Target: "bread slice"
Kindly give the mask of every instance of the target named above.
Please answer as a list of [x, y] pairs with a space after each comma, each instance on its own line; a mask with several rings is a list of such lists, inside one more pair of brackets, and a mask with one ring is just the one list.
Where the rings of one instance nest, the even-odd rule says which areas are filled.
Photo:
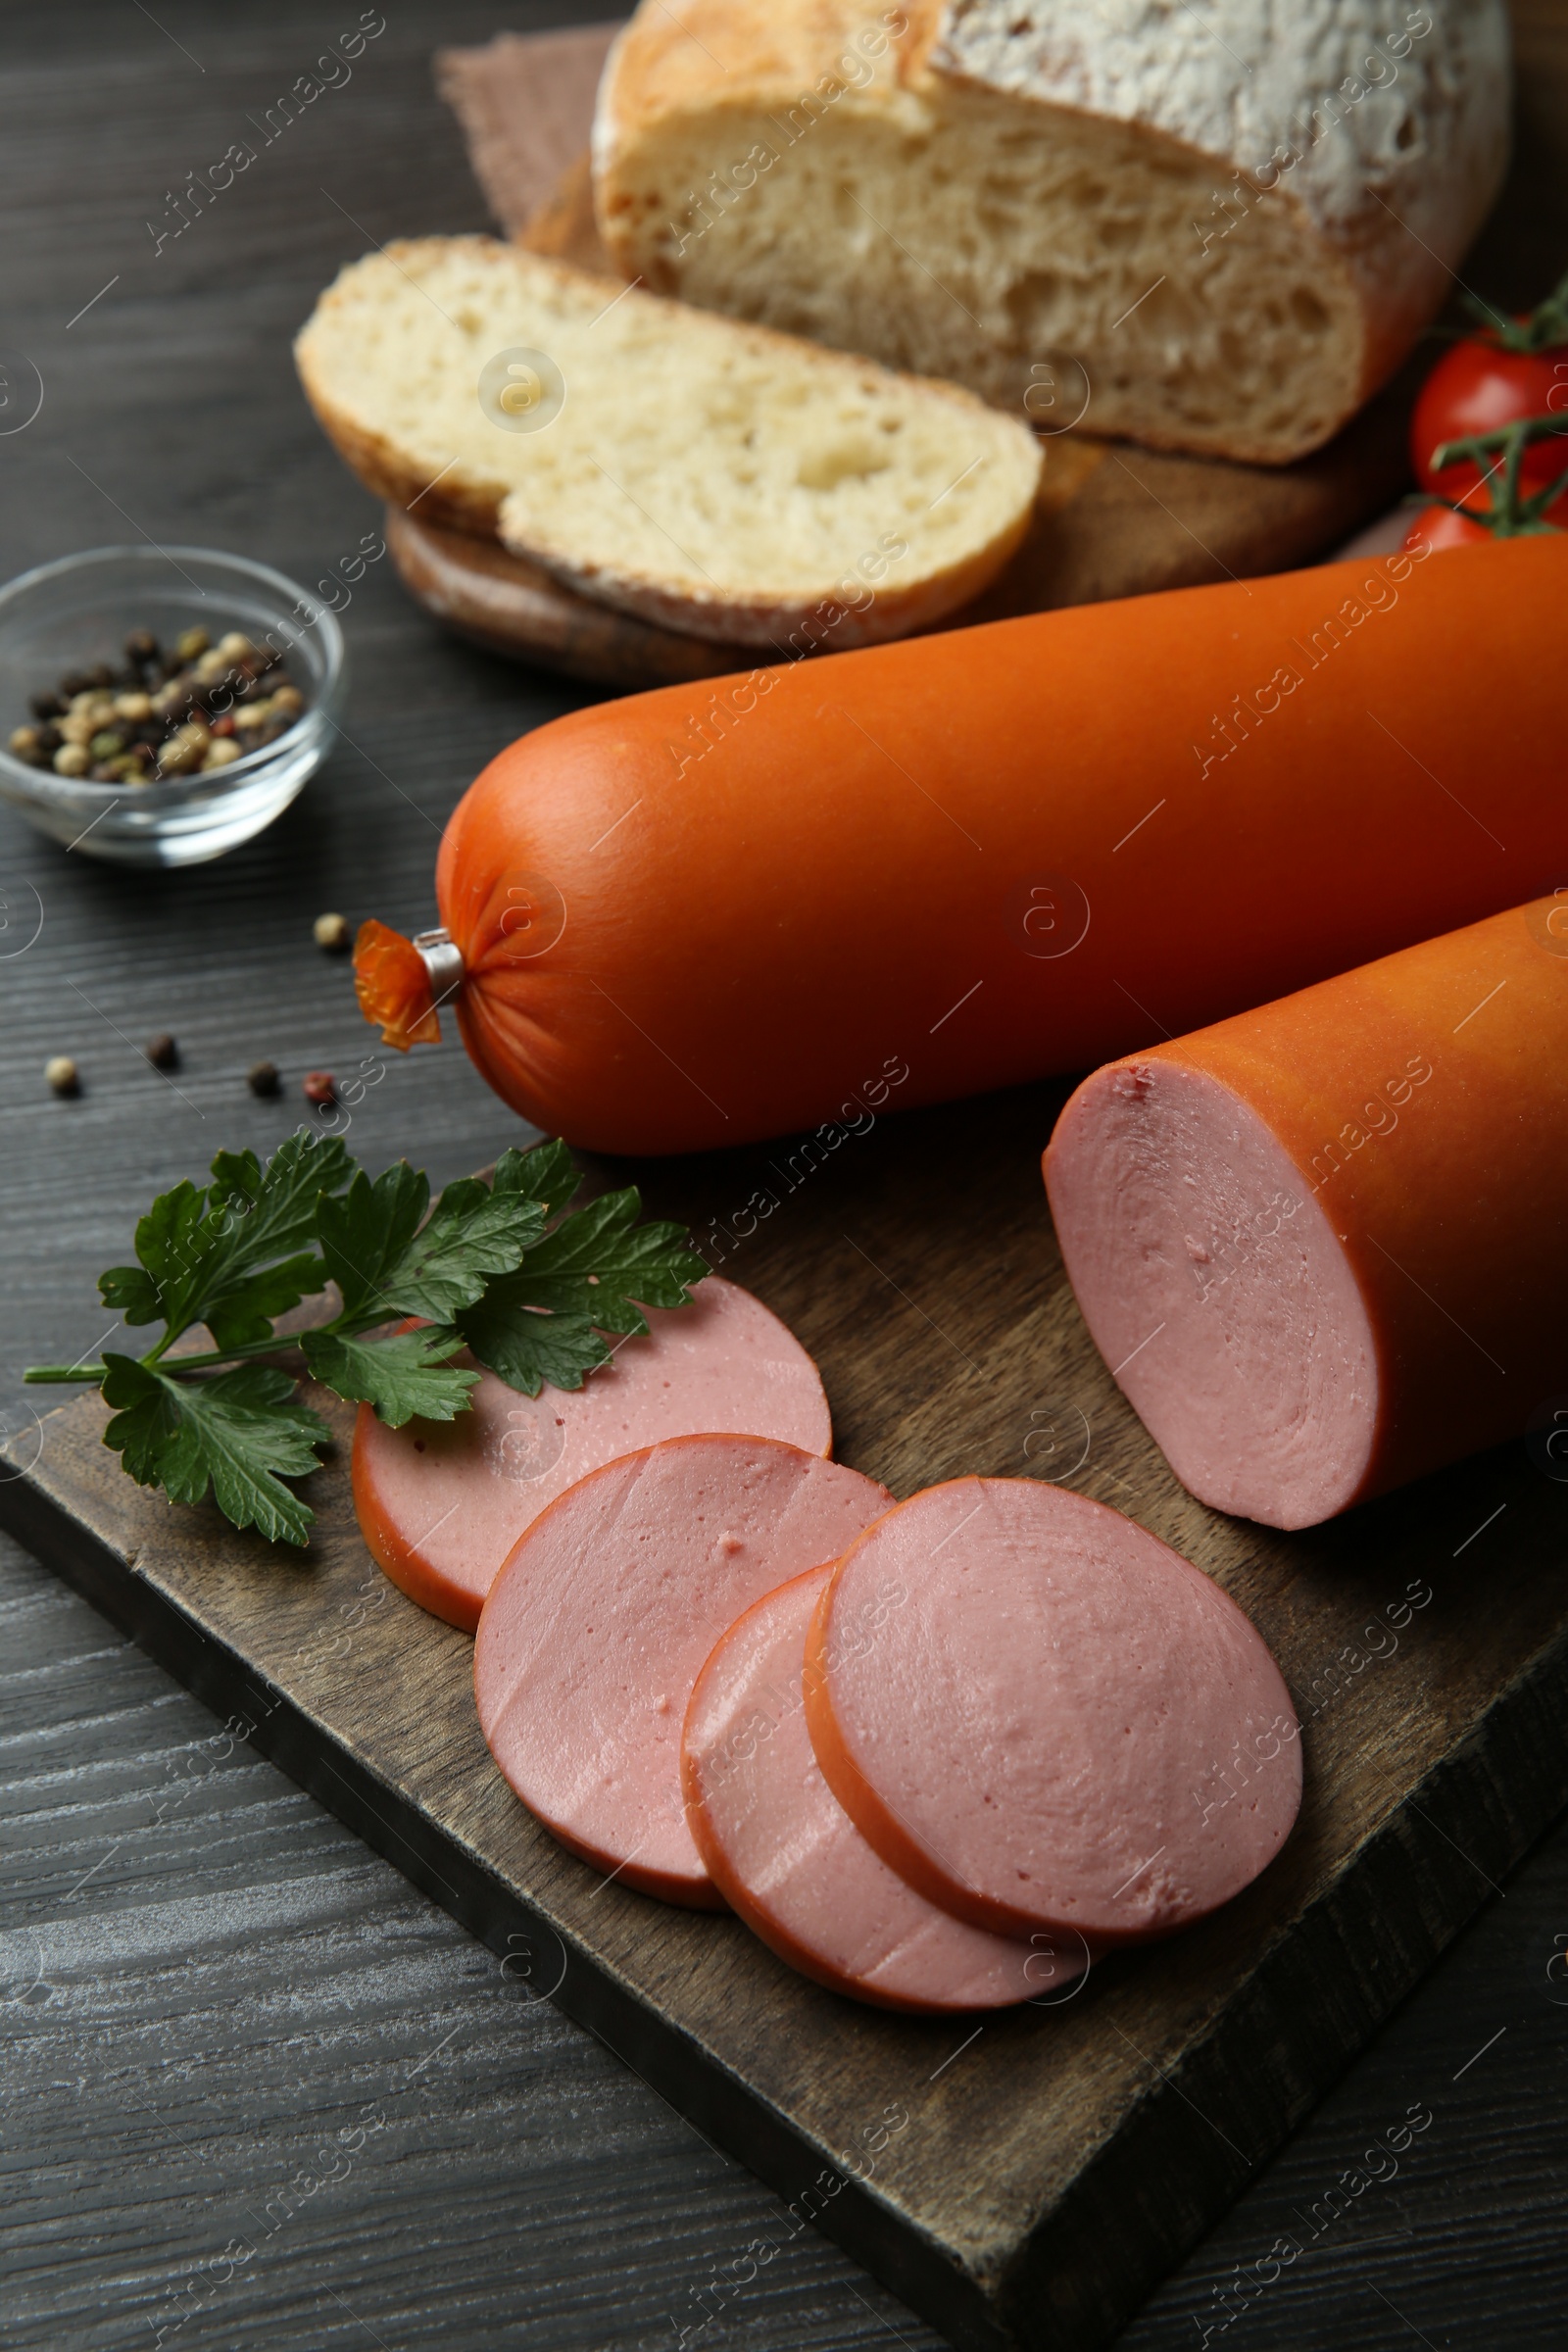
[[1281, 463], [1320, 446], [1392, 370], [1437, 308], [1501, 179], [1507, 149], [1508, 33], [1499, 0], [684, 0], [677, 11], [644, 0], [610, 53], [595, 126], [595, 197], [601, 237], [625, 274], [684, 299], [962, 383], [1046, 428], [1071, 423], [1165, 448]]
[[[588, 596], [691, 634], [800, 653], [818, 641], [836, 650], [901, 635], [952, 612], [991, 581], [1025, 534], [1042, 462], [1034, 433], [953, 385], [919, 381], [627, 288], [481, 236], [401, 242], [348, 267], [321, 298], [295, 345], [300, 374], [318, 418], [349, 465], [369, 487], [427, 521], [490, 535]], [[515, 424], [498, 407], [500, 383], [522, 382]]]

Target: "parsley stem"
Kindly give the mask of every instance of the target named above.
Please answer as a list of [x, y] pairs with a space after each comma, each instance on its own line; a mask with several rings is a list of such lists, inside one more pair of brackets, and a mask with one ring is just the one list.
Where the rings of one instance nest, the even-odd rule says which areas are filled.
[[[181, 1355], [166, 1360], [159, 1368], [167, 1373], [175, 1374], [271, 1356], [299, 1353], [299, 1338], [286, 1336], [272, 1336], [229, 1348]], [[144, 1364], [153, 1364], [158, 1359], [154, 1356], [141, 1359]]]
[[[278, 1356], [298, 1351], [298, 1340], [287, 1336], [270, 1336], [229, 1348], [176, 1356], [162, 1367], [172, 1373], [212, 1368], [271, 1355]], [[102, 1362], [71, 1366], [56, 1365], [29, 1367], [23, 1375], [24, 1384], [101, 1383], [110, 1368]], [[138, 1361], [148, 1368], [158, 1366], [169, 1342], [162, 1343]]]

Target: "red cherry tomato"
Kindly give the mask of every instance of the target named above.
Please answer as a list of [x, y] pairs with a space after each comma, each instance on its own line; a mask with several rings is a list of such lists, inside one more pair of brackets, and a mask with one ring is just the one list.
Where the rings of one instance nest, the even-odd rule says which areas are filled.
[[[1568, 343], [1534, 352], [1509, 350], [1483, 334], [1456, 343], [1429, 375], [1418, 398], [1411, 426], [1411, 456], [1419, 486], [1454, 500], [1469, 501], [1480, 491], [1481, 473], [1471, 459], [1437, 471], [1431, 463], [1434, 452], [1445, 442], [1493, 431], [1520, 418], [1561, 413], [1566, 438], [1547, 438], [1526, 450], [1520, 473], [1520, 493], [1526, 497], [1547, 484], [1568, 466]], [[1552, 505], [1551, 518], [1560, 524], [1568, 511], [1568, 496]]]
[[1412, 552], [1424, 546], [1430, 553], [1489, 540], [1494, 535], [1485, 524], [1447, 507], [1435, 504], [1419, 511], [1406, 533], [1403, 543], [1404, 550]]

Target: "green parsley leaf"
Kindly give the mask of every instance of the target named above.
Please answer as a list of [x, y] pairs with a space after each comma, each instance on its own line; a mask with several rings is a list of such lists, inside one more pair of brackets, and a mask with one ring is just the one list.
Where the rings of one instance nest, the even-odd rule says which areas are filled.
[[317, 1137], [308, 1132], [287, 1137], [263, 1169], [253, 1152], [218, 1154], [213, 1161], [209, 1200], [216, 1218], [227, 1215], [231, 1245], [226, 1263], [236, 1276], [315, 1246], [318, 1199], [341, 1192], [355, 1172], [355, 1163], [339, 1136]]
[[100, 1293], [106, 1305], [118, 1306], [129, 1321], [143, 1324], [163, 1319], [176, 1335], [196, 1319], [190, 1305], [201, 1290], [212, 1244], [201, 1237], [208, 1213], [207, 1194], [187, 1180], [157, 1198], [136, 1225], [134, 1246], [140, 1268], [118, 1268], [101, 1278]]
[[343, 1321], [364, 1327], [413, 1313], [443, 1322], [482, 1296], [488, 1276], [513, 1270], [544, 1229], [544, 1209], [520, 1195], [497, 1198], [477, 1179], [463, 1179], [448, 1187], [426, 1221], [429, 1190], [426, 1178], [400, 1161], [372, 1183], [361, 1172], [341, 1200], [321, 1199], [317, 1220], [325, 1264], [344, 1296]]
[[105, 1432], [105, 1443], [121, 1452], [124, 1468], [142, 1486], [161, 1486], [176, 1501], [197, 1505], [211, 1487], [220, 1509], [237, 1528], [255, 1527], [267, 1540], [305, 1544], [315, 1513], [281, 1481], [318, 1468], [317, 1447], [331, 1438], [319, 1415], [295, 1401], [295, 1383], [279, 1370], [253, 1364], [210, 1377], [178, 1380], [169, 1370], [107, 1352], [103, 1396], [117, 1409]]
[[506, 1277], [490, 1284], [482, 1299], [464, 1311], [457, 1325], [448, 1328], [452, 1339], [467, 1346], [476, 1359], [511, 1387], [535, 1397], [546, 1384], [564, 1390], [579, 1390], [586, 1375], [611, 1360], [612, 1349], [592, 1325], [580, 1318], [541, 1312], [511, 1300], [508, 1286], [522, 1277]]
[[538, 1201], [549, 1215], [565, 1209], [583, 1181], [571, 1158], [569, 1148], [560, 1139], [539, 1144], [524, 1152], [510, 1147], [496, 1162], [492, 1189], [498, 1195], [519, 1195]]
[[319, 1257], [312, 1253], [303, 1253], [228, 1284], [220, 1295], [204, 1302], [200, 1320], [206, 1324], [217, 1348], [227, 1353], [269, 1337], [275, 1318], [299, 1303], [302, 1297], [321, 1292], [326, 1281]]
[[217, 1154], [213, 1162], [208, 1225], [216, 1245], [199, 1315], [220, 1349], [237, 1348], [267, 1337], [274, 1318], [324, 1287], [325, 1275], [314, 1247], [318, 1200], [344, 1189], [356, 1166], [340, 1137], [317, 1137], [308, 1132], [288, 1137], [263, 1168], [254, 1152]]
[[480, 1376], [474, 1371], [446, 1365], [442, 1360], [458, 1351], [461, 1339], [426, 1327], [371, 1342], [327, 1330], [304, 1334], [301, 1346], [315, 1377], [344, 1398], [370, 1403], [382, 1421], [395, 1429], [415, 1417], [448, 1422], [468, 1407], [470, 1395]]
[[138, 1265], [110, 1269], [99, 1278], [99, 1290], [102, 1302], [131, 1325], [149, 1324], [161, 1319], [163, 1312], [158, 1289], [151, 1275]]
[[361, 1170], [341, 1199], [320, 1200], [316, 1219], [325, 1266], [342, 1294], [345, 1318], [358, 1318], [368, 1312], [385, 1321], [397, 1315], [399, 1303], [386, 1293], [385, 1276], [402, 1260], [429, 1205], [429, 1185], [424, 1175], [399, 1160], [372, 1183]]
[[511, 1385], [536, 1396], [545, 1381], [563, 1389], [579, 1389], [586, 1374], [609, 1360], [612, 1351], [597, 1335], [605, 1331], [632, 1337], [649, 1329], [640, 1305], [674, 1308], [687, 1302], [691, 1287], [708, 1272], [706, 1261], [690, 1248], [684, 1227], [663, 1220], [637, 1226], [642, 1202], [635, 1187], [608, 1195], [564, 1218], [527, 1253], [520, 1268], [489, 1282], [479, 1302], [454, 1316], [453, 1323], [478, 1360]]
[[404, 1262], [392, 1276], [402, 1310], [443, 1320], [481, 1297], [490, 1277], [512, 1273], [544, 1233], [546, 1210], [540, 1202], [519, 1194], [497, 1196], [477, 1179], [462, 1179], [446, 1188]]
[[512, 1298], [551, 1312], [575, 1315], [603, 1330], [629, 1335], [645, 1333], [648, 1327], [638, 1303], [673, 1309], [687, 1302], [691, 1286], [708, 1274], [707, 1262], [690, 1248], [686, 1228], [666, 1220], [638, 1225], [642, 1200], [635, 1187], [605, 1195], [563, 1220], [530, 1251], [516, 1284], [509, 1287]]
[[[637, 1224], [640, 1197], [630, 1188], [569, 1211], [581, 1179], [562, 1141], [503, 1152], [490, 1185], [471, 1177], [448, 1185], [431, 1210], [427, 1178], [400, 1162], [371, 1183], [336, 1138], [290, 1137], [265, 1164], [252, 1152], [217, 1154], [208, 1187], [185, 1182], [159, 1197], [135, 1227], [136, 1264], [113, 1268], [100, 1279], [101, 1298], [129, 1324], [165, 1323], [164, 1333], [141, 1359], [109, 1352], [100, 1364], [32, 1366], [29, 1381], [97, 1380], [113, 1412], [105, 1436], [132, 1478], [192, 1505], [211, 1494], [233, 1525], [303, 1545], [315, 1515], [284, 1481], [310, 1473], [330, 1430], [298, 1396], [291, 1374], [260, 1359], [301, 1348], [316, 1378], [345, 1399], [368, 1403], [394, 1428], [416, 1417], [449, 1421], [469, 1407], [479, 1373], [450, 1360], [466, 1348], [514, 1388], [535, 1396], [546, 1384], [572, 1390], [614, 1353], [606, 1336], [645, 1333], [645, 1308], [681, 1306], [708, 1269], [675, 1223]], [[293, 1341], [277, 1336], [276, 1319], [332, 1280], [342, 1293], [340, 1312]], [[169, 1353], [172, 1341], [204, 1324], [214, 1348], [184, 1356]], [[414, 1331], [376, 1331], [407, 1317], [419, 1319]]]
[[307, 1248], [314, 1238], [317, 1200], [345, 1184], [354, 1165], [339, 1138], [289, 1137], [263, 1169], [254, 1152], [219, 1154], [213, 1163], [214, 1185], [204, 1190], [187, 1181], [159, 1197], [136, 1227], [135, 1248], [140, 1266], [114, 1268], [99, 1281], [102, 1300], [133, 1325], [165, 1320], [171, 1340], [197, 1323], [206, 1323], [218, 1347], [226, 1350], [268, 1337], [273, 1319], [324, 1285], [319, 1260]]

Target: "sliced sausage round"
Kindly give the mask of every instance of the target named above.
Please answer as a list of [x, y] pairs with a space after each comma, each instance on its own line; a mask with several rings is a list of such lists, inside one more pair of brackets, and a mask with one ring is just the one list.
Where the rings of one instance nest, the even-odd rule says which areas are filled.
[[785, 1961], [828, 1987], [887, 2008], [928, 2011], [993, 2008], [1053, 1995], [1084, 1972], [1089, 1957], [1080, 1937], [1066, 1938], [1072, 1965], [1043, 1934], [1033, 1943], [977, 1930], [931, 1903], [884, 1863], [838, 1802], [817, 1766], [804, 1717], [805, 1640], [832, 1564], [791, 1581], [753, 1604], [722, 1637], [698, 1676], [683, 1729], [682, 1771], [688, 1817], [698, 1848], [716, 1886], [748, 1926]]
[[475, 1689], [481, 1728], [498, 1765], [515, 1792], [563, 1842], [609, 1877], [678, 1903], [723, 1907], [685, 1819], [680, 1780], [680, 1732], [695, 1677], [721, 1634], [754, 1600], [804, 1570], [833, 1560], [892, 1500], [886, 1490], [861, 1474], [792, 1446], [760, 1438], [718, 1435], [671, 1439], [597, 1469], [551, 1505], [514, 1547], [485, 1603], [475, 1646]]
[[814, 1362], [784, 1324], [745, 1289], [710, 1275], [683, 1309], [648, 1311], [649, 1334], [621, 1342], [612, 1363], [590, 1374], [578, 1392], [547, 1388], [533, 1400], [485, 1372], [466, 1411], [450, 1423], [416, 1420], [392, 1430], [366, 1405], [357, 1416], [352, 1468], [356, 1512], [368, 1546], [389, 1578], [422, 1607], [471, 1633], [491, 1583], [515, 1542], [548, 1504], [592, 1469], [668, 1437], [716, 1430], [772, 1437], [824, 1456], [832, 1444], [828, 1405]]
[[1201, 1572], [1123, 1516], [1069, 1491], [1029, 1480], [966, 1478], [924, 1491], [887, 1514], [849, 1550], [822, 1593], [809, 1632], [805, 1689], [808, 1730], [827, 1783], [876, 1850], [914, 1886], [962, 1918], [1003, 1933], [1076, 1930], [1093, 1942], [1119, 1943], [1171, 1933], [1226, 1902], [1262, 1870], [1285, 1840], [1299, 1806], [1300, 1750], [1288, 1690], [1264, 1643], [1241, 1609]]

